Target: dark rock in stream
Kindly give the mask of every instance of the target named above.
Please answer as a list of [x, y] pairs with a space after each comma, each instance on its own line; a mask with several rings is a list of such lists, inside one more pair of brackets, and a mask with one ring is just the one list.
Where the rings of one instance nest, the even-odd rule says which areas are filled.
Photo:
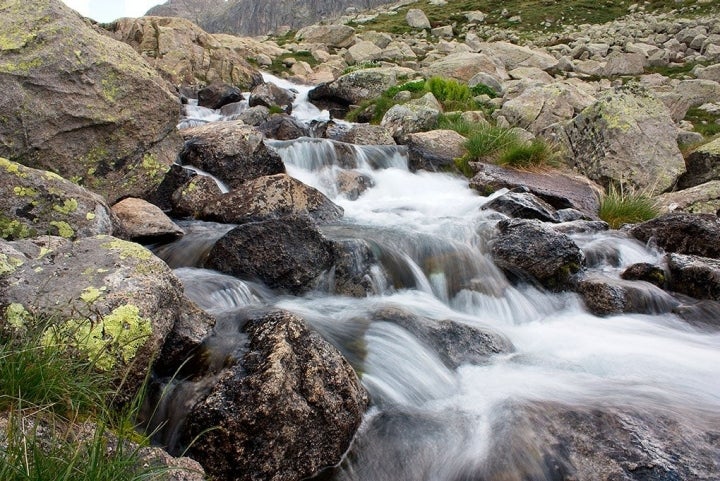
[[214, 83], [198, 91], [198, 106], [205, 107], [212, 109], [219, 109], [225, 105], [243, 100], [243, 96], [241, 90], [237, 87], [231, 85], [220, 83]]
[[578, 281], [577, 286], [577, 291], [582, 297], [589, 310], [598, 316], [625, 313], [660, 314], [671, 312], [678, 303], [674, 298], [660, 288], [650, 283], [642, 281], [632, 281], [612, 278], [600, 275], [590, 275]]
[[334, 259], [332, 242], [324, 237], [309, 218], [302, 216], [287, 216], [282, 218], [244, 224], [233, 229], [220, 239], [211, 250], [206, 263], [206, 267], [246, 279], [258, 279], [272, 288], [285, 289], [295, 294], [306, 292], [313, 288], [321, 274], [332, 267]]
[[647, 263], [637, 263], [630, 266], [620, 274], [622, 279], [631, 280], [639, 280], [649, 282], [661, 288], [665, 287], [667, 283], [667, 276], [665, 270], [659, 266]]
[[571, 276], [580, 270], [584, 261], [584, 254], [571, 238], [566, 235], [555, 231], [550, 227], [537, 220], [510, 219], [498, 222], [498, 234], [490, 243], [491, 253], [498, 266], [511, 275], [525, 277], [530, 276], [540, 282], [543, 286], [552, 290], [561, 290], [566, 289], [570, 286]]
[[180, 187], [184, 185], [197, 175], [195, 172], [185, 168], [175, 162], [165, 175], [162, 181], [158, 186], [146, 199], [150, 202], [166, 212], [172, 211], [174, 203], [172, 199], [173, 193]]
[[368, 402], [367, 394], [350, 366], [336, 349], [307, 327], [299, 317], [284, 311], [276, 311], [248, 321], [244, 329], [249, 337], [248, 351], [243, 358], [220, 374], [219, 379], [205, 399], [195, 404], [188, 415], [184, 435], [185, 443], [199, 437], [189, 448], [189, 455], [200, 462], [213, 478], [249, 481], [295, 481], [309, 477], [321, 469], [338, 463], [347, 449], [361, 421]]
[[254, 87], [249, 98], [249, 107], [262, 106], [269, 108], [274, 107], [279, 107], [287, 114], [292, 113], [292, 105], [296, 96], [294, 92], [280, 87], [271, 82], [267, 82]]
[[635, 226], [630, 230], [630, 234], [643, 242], [650, 242], [669, 252], [715, 258], [720, 258], [720, 218], [713, 214], [669, 213]]
[[720, 259], [715, 259], [696, 256], [671, 253], [667, 255], [668, 266], [670, 271], [670, 288], [675, 291], [700, 299], [707, 299], [720, 301]]
[[309, 136], [310, 132], [309, 128], [303, 123], [291, 116], [283, 114], [275, 114], [265, 121], [258, 125], [257, 129], [268, 138], [279, 140], [290, 140]]
[[184, 184], [177, 188], [173, 193], [171, 198], [172, 202], [172, 213], [177, 216], [198, 218], [205, 207], [223, 193], [215, 181], [210, 176], [197, 175]]
[[557, 223], [559, 220], [556, 211], [551, 205], [529, 192], [526, 188], [520, 187], [494, 198], [483, 205], [482, 210], [491, 209], [515, 218], [532, 219], [536, 219], [545, 222], [550, 222]]

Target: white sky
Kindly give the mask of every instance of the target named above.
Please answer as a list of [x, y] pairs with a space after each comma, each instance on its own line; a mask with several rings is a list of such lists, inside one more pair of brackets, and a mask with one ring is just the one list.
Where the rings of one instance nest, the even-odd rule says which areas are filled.
[[121, 17], [137, 17], [141, 16], [152, 7], [165, 2], [165, 0], [63, 0], [65, 4], [74, 9], [83, 15], [100, 22], [109, 22]]

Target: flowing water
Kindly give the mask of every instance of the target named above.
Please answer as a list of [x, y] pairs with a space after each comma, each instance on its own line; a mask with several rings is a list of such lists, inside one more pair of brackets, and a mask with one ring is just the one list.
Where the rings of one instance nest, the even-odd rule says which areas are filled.
[[[509, 457], [506, 439], [534, 434], [513, 432], [512, 406], [553, 404], [580, 409], [602, 409], [620, 413], [658, 413], [699, 429], [707, 417], [717, 418], [720, 409], [720, 333], [693, 327], [672, 314], [593, 316], [574, 293], [548, 293], [530, 285], [513, 285], [493, 263], [486, 251], [499, 215], [480, 208], [489, 200], [469, 189], [465, 179], [449, 174], [408, 171], [405, 151], [400, 147], [351, 146], [327, 140], [306, 138], [293, 141], [268, 141], [281, 155], [290, 174], [323, 192], [346, 211], [341, 223], [321, 227], [326, 236], [336, 239], [363, 239], [371, 245], [378, 259], [373, 278], [374, 294], [365, 298], [341, 297], [317, 290], [300, 298], [274, 292], [266, 287], [203, 269], [202, 260], [213, 242], [233, 226], [196, 222], [185, 225], [190, 233], [183, 239], [156, 251], [179, 273], [189, 297], [218, 318], [218, 331], [228, 328], [222, 320], [249, 309], [270, 306], [296, 312], [348, 357], [371, 395], [372, 404], [351, 451], [341, 465], [323, 475], [326, 479], [380, 481], [500, 479], [557, 479], [527, 451], [499, 473], [489, 468], [502, 450]], [[435, 347], [378, 313], [389, 307], [432, 320], [450, 320], [496, 334], [513, 346], [481, 363], [448, 367]], [[624, 267], [637, 262], [661, 263], [662, 255], [617, 232], [575, 236], [593, 269], [616, 279]], [[350, 168], [370, 178], [372, 187], [353, 201], [337, 191], [337, 174]], [[295, 108], [305, 115], [311, 107]]]

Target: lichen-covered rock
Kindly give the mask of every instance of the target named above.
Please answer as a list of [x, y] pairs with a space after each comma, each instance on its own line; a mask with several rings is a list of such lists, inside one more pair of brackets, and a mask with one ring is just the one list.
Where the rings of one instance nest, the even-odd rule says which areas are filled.
[[635, 226], [628, 232], [634, 237], [643, 242], [649, 242], [669, 252], [696, 255], [705, 257], [720, 258], [720, 219], [716, 215], [680, 213], [666, 214]]
[[300, 181], [285, 174], [278, 174], [270, 176], [265, 176], [250, 180], [233, 190], [217, 197], [212, 201], [207, 203], [202, 212], [202, 219], [227, 223], [240, 224], [277, 218], [289, 215], [307, 215], [319, 223], [325, 223], [337, 220], [343, 216], [343, 209], [335, 204], [317, 189], [304, 184]]
[[717, 214], [720, 210], [720, 180], [714, 180], [696, 186], [676, 191], [663, 194], [654, 198], [655, 203], [658, 207], [661, 213], [678, 212], [682, 212], [698, 214]]
[[414, 133], [432, 130], [437, 124], [442, 108], [437, 102], [432, 93], [428, 93], [424, 97], [401, 104], [397, 104], [393, 106], [386, 112], [381, 121], [381, 126], [387, 129], [398, 143], [405, 144], [408, 140], [408, 135]]
[[467, 139], [453, 130], [433, 130], [426, 132], [412, 133], [407, 136], [406, 143], [408, 148], [409, 160], [408, 164], [411, 170], [446, 171], [455, 170], [455, 159], [463, 156], [466, 152], [464, 145]]
[[716, 258], [710, 258], [693, 255], [686, 255], [674, 253], [670, 253], [666, 256], [670, 273], [670, 289], [700, 299], [706, 299], [720, 301], [720, 261]]
[[490, 247], [491, 253], [498, 266], [511, 275], [526, 278], [535, 279], [547, 288], [554, 290], [561, 290], [569, 287], [571, 276], [580, 270], [583, 264], [584, 256], [579, 247], [566, 235], [555, 231], [538, 220], [511, 219], [498, 222], [498, 234], [491, 242]]
[[659, 314], [671, 312], [678, 303], [675, 299], [660, 288], [647, 282], [616, 279], [600, 275], [591, 275], [579, 280], [577, 284], [577, 291], [581, 296], [589, 310], [598, 315], [608, 315], [624, 313]]
[[3, 33], [0, 45], [0, 109], [3, 120], [0, 124], [0, 155], [30, 167], [52, 171], [72, 181], [77, 182], [104, 196], [111, 203], [126, 195], [144, 198], [160, 183], [176, 156], [181, 141], [175, 130], [180, 104], [169, 84], [130, 47], [97, 32], [81, 17], [58, 0], [34, 0], [23, 2], [7, 2], [0, 6], [0, 29]]
[[184, 235], [184, 231], [176, 224], [158, 207], [142, 199], [126, 198], [111, 207], [118, 218], [122, 227], [123, 237], [138, 242], [161, 242], [167, 240], [173, 240]]
[[605, 186], [614, 184], [658, 194], [672, 187], [686, 168], [676, 141], [676, 127], [664, 105], [638, 87], [620, 87], [601, 95], [597, 102], [584, 110], [573, 120], [564, 125], [564, 138], [559, 139], [566, 147], [566, 162], [584, 175]]
[[29, 168], [0, 157], [0, 239], [15, 240], [44, 235], [55, 235], [73, 239], [101, 234], [111, 234], [118, 228], [118, 220], [103, 198], [51, 172]]
[[198, 217], [208, 203], [212, 201], [218, 196], [223, 193], [215, 180], [208, 176], [202, 175], [196, 175], [183, 185], [177, 188], [172, 196], [172, 214], [181, 217]]
[[225, 121], [182, 130], [182, 134], [185, 139], [185, 144], [180, 154], [180, 160], [185, 164], [189, 164], [199, 168], [217, 177], [231, 188], [239, 186], [244, 182], [265, 175], [271, 175], [285, 172], [285, 167], [277, 153], [265, 145], [264, 136], [254, 128], [244, 125], [242, 121]]
[[293, 101], [295, 100], [296, 94], [288, 90], [280, 87], [271, 82], [266, 82], [255, 87], [251, 92], [249, 99], [249, 107], [264, 106], [268, 108], [274, 107], [278, 107], [288, 114], [292, 113]]
[[287, 216], [282, 218], [244, 224], [233, 229], [220, 239], [211, 250], [206, 263], [206, 267], [241, 278], [259, 280], [272, 288], [286, 289], [294, 294], [310, 291], [318, 281], [319, 276], [330, 269], [333, 264], [333, 243], [324, 237], [310, 219], [304, 216]]
[[401, 78], [411, 79], [417, 76], [416, 72], [408, 68], [393, 67], [391, 68], [373, 68], [357, 70], [341, 76], [332, 82], [320, 85], [310, 91], [308, 96], [311, 101], [326, 101], [338, 103], [346, 106], [360, 103], [364, 100], [370, 100], [376, 98], [387, 89], [402, 82]]
[[500, 41], [481, 44], [479, 47], [480, 52], [486, 53], [500, 60], [507, 70], [512, 70], [519, 67], [535, 67], [544, 70], [549, 70], [555, 68], [559, 61], [551, 55], [539, 49], [532, 49], [528, 47], [517, 45], [507, 42]]
[[208, 395], [193, 406], [188, 416], [184, 434], [186, 442], [199, 438], [190, 445], [189, 454], [203, 465], [207, 472], [218, 479], [292, 481], [310, 477], [322, 468], [339, 463], [360, 424], [368, 402], [367, 394], [351, 367], [338, 351], [305, 325], [298, 316], [282, 311], [274, 311], [246, 322], [244, 330], [248, 337], [247, 352], [221, 373]]
[[179, 317], [184, 304], [182, 286], [167, 265], [142, 246], [108, 236], [93, 236], [71, 241], [54, 237], [44, 237], [9, 243], [0, 240], [0, 245], [13, 249], [5, 253], [5, 268], [0, 267], [0, 306], [15, 305], [32, 314], [29, 320], [45, 318], [52, 320], [54, 326], [45, 333], [44, 342], [60, 344], [76, 351], [93, 363], [97, 369], [108, 372], [124, 386], [118, 399], [122, 402], [132, 398], [144, 381], [149, 367], [160, 351], [166, 337]]
[[686, 171], [680, 178], [678, 182], [678, 189], [684, 189], [696, 186], [714, 180], [720, 180], [720, 137], [708, 143], [702, 145], [689, 154], [685, 159]]
[[312, 25], [298, 30], [295, 36], [295, 40], [304, 42], [310, 44], [321, 44], [335, 48], [348, 48], [356, 43], [355, 31], [352, 27], [345, 25]]
[[261, 74], [247, 62], [247, 57], [230, 42], [226, 44], [224, 36], [216, 36], [209, 34], [193, 23], [185, 19], [165, 17], [142, 17], [138, 18], [121, 18], [110, 24], [104, 26], [114, 38], [130, 45], [167, 79], [175, 85], [204, 85], [216, 82], [234, 85], [246, 91], [263, 81]]

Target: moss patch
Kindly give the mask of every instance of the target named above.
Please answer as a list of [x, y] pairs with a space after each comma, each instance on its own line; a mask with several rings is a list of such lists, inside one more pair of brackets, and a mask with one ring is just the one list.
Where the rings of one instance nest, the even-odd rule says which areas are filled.
[[92, 304], [103, 295], [103, 293], [106, 289], [105, 285], [99, 289], [91, 286], [84, 289], [80, 295], [81, 300], [88, 304]]
[[121, 259], [135, 258], [141, 260], [148, 260], [152, 257], [152, 253], [147, 249], [138, 244], [118, 239], [102, 244], [102, 247], [118, 252]]
[[32, 318], [31, 314], [27, 311], [23, 305], [19, 303], [12, 303], [6, 307], [4, 313], [4, 318], [8, 325], [15, 330], [22, 330]]
[[64, 200], [63, 205], [53, 205], [53, 210], [64, 215], [68, 215], [75, 212], [78, 207], [78, 203], [76, 199], [72, 198]]
[[11, 219], [0, 214], [0, 237], [7, 240], [11, 240], [24, 239], [35, 235], [36, 231], [25, 224], [13, 219]]
[[70, 239], [75, 236], [75, 232], [71, 226], [67, 222], [61, 221], [52, 221], [49, 225], [56, 227], [59, 236]]
[[9, 256], [6, 254], [0, 253], [0, 275], [8, 274], [13, 272], [24, 263], [22, 260], [14, 257]]

